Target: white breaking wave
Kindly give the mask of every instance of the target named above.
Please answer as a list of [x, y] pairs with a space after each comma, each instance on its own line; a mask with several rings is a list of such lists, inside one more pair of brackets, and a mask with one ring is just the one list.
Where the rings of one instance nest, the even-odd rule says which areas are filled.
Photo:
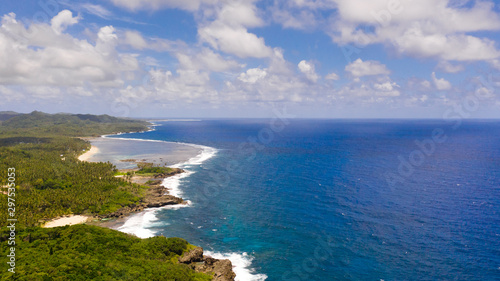
[[263, 274], [259, 274], [254, 272], [255, 270], [251, 268], [251, 263], [254, 258], [246, 253], [220, 253], [208, 251], [204, 251], [204, 255], [210, 256], [217, 259], [229, 259], [233, 266], [233, 270], [236, 275], [235, 281], [262, 281], [267, 279], [267, 275]]
[[[154, 142], [159, 142], [180, 144], [195, 147], [200, 149], [200, 153], [185, 162], [180, 163], [170, 166], [177, 168], [183, 168], [186, 172], [163, 179], [162, 185], [168, 190], [169, 194], [178, 197], [182, 197], [182, 191], [180, 188], [181, 180], [190, 176], [194, 172], [187, 169], [193, 166], [200, 165], [205, 161], [216, 155], [217, 149], [211, 147], [193, 144], [177, 142], [171, 142], [159, 140], [140, 139], [130, 138], [114, 138], [112, 139], [141, 141]], [[187, 204], [182, 204], [167, 206], [156, 208], [149, 208], [139, 213], [130, 216], [121, 227], [117, 228], [117, 230], [127, 233], [136, 235], [137, 237], [144, 238], [153, 237], [156, 233], [153, 229], [157, 224], [158, 219], [155, 214], [162, 209], [171, 209], [175, 210], [181, 208], [188, 207], [192, 205], [191, 201], [186, 200]], [[103, 138], [106, 138], [111, 135], [104, 135]]]
[[147, 238], [152, 237], [156, 234], [147, 227], [152, 225], [157, 219], [156, 215], [155, 217], [156, 210], [152, 208], [151, 209], [147, 209], [139, 213], [133, 215], [128, 218], [122, 226], [116, 229], [122, 232], [132, 234], [140, 238]]
[[163, 186], [167, 189], [168, 189], [169, 194], [178, 197], [182, 197], [182, 191], [179, 187], [182, 179], [187, 177], [194, 173], [195, 172], [188, 171], [184, 171], [186, 172], [178, 174], [163, 179], [162, 186]]
[[201, 153], [185, 162], [176, 164], [171, 166], [171, 167], [178, 168], [188, 168], [195, 165], [200, 165], [205, 161], [215, 156], [218, 150], [214, 148], [206, 146], [193, 144], [185, 143], [179, 143], [177, 144], [182, 144], [190, 146], [201, 149]]
[[[182, 168], [186, 172], [163, 179], [162, 185], [169, 191], [169, 194], [178, 197], [182, 197], [181, 180], [187, 178], [195, 172], [188, 169], [200, 165], [207, 160], [215, 156], [218, 150], [214, 148], [206, 146], [194, 144], [178, 142], [171, 142], [159, 140], [140, 139], [130, 138], [112, 138], [114, 139], [143, 141], [172, 143], [181, 144], [198, 148], [202, 151], [196, 156], [187, 161], [169, 166], [175, 168]], [[187, 204], [183, 204], [173, 205], [156, 208], [149, 208], [139, 213], [130, 216], [122, 226], [116, 229], [126, 233], [133, 234], [141, 238], [147, 238], [155, 236], [155, 232], [152, 228], [168, 225], [168, 223], [164, 222], [159, 223], [156, 214], [159, 210], [166, 209], [171, 209], [176, 210], [180, 208], [188, 207], [192, 206], [192, 201], [186, 200]], [[218, 259], [229, 259], [233, 266], [233, 270], [236, 275], [235, 281], [263, 281], [267, 279], [267, 275], [255, 273], [255, 269], [251, 268], [252, 260], [255, 258], [245, 253], [221, 253], [205, 251], [205, 255]], [[102, 136], [104, 139], [110, 135]]]

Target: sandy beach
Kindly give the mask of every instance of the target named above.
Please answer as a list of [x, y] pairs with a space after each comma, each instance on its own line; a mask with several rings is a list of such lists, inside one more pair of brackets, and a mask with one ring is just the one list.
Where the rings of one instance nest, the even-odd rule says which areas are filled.
[[91, 146], [91, 149], [87, 151], [83, 154], [78, 157], [79, 160], [82, 161], [88, 161], [88, 159], [100, 151], [99, 150], [96, 146]]
[[65, 217], [57, 218], [46, 223], [43, 227], [48, 228], [63, 226], [68, 225], [73, 225], [83, 223], [87, 221], [90, 217], [86, 216], [78, 215], [72, 215]]

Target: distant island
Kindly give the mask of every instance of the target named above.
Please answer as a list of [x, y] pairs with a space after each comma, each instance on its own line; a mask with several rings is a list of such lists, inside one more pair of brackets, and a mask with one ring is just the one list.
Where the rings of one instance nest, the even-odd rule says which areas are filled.
[[235, 280], [230, 260], [218, 260], [203, 256], [203, 250], [179, 238], [154, 237], [142, 239], [114, 230], [87, 224], [49, 228], [42, 227], [48, 220], [69, 215], [81, 215], [96, 218], [122, 217], [146, 208], [182, 203], [184, 199], [166, 195], [160, 179], [183, 172], [180, 168], [155, 167], [149, 163], [140, 163], [139, 168], [133, 171], [119, 171], [110, 163], [94, 163], [81, 161], [77, 158], [90, 148], [90, 142], [81, 138], [126, 132], [136, 132], [148, 130], [152, 124], [139, 120], [117, 118], [107, 115], [71, 114], [48, 114], [36, 111], [28, 114], [12, 112], [0, 112], [0, 204], [2, 256], [11, 260], [2, 263], [1, 280], [9, 280], [15, 273], [17, 280], [43, 280], [47, 279], [74, 280], [100, 279], [105, 280]]

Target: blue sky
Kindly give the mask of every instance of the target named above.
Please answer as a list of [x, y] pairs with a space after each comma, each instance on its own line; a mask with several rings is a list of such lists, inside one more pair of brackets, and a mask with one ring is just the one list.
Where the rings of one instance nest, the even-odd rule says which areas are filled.
[[500, 33], [500, 4], [490, 1], [444, 0], [269, 0], [265, 1], [249, 0], [141, 0], [70, 1], [66, 0], [14, 1], [7, 0], [0, 6], [0, 110], [88, 113], [135, 117], [274, 117], [277, 111], [304, 118], [500, 118]]

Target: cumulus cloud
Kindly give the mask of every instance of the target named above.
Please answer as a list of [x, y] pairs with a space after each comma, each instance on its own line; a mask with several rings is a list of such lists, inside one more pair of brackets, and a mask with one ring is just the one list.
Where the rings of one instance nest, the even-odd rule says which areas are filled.
[[224, 58], [219, 54], [207, 48], [204, 48], [200, 50], [193, 50], [194, 54], [178, 51], [174, 54], [179, 61], [179, 67], [183, 69], [202, 70], [206, 70], [212, 72], [221, 72], [233, 70], [237, 70], [243, 66], [234, 60]]
[[390, 72], [385, 65], [377, 61], [370, 60], [368, 61], [363, 61], [359, 57], [358, 59], [345, 67], [345, 71], [354, 77], [370, 76], [375, 75], [382, 75], [382, 74], [386, 75], [390, 74]]
[[452, 88], [451, 83], [443, 78], [438, 79], [436, 76], [435, 72], [433, 72], [432, 75], [432, 80], [436, 88], [436, 89], [441, 90], [448, 90]]
[[136, 49], [141, 50], [147, 47], [148, 45], [146, 41], [139, 32], [127, 30], [125, 33], [125, 42], [123, 43], [127, 44]]
[[114, 86], [123, 84], [123, 73], [138, 70], [138, 63], [134, 55], [118, 53], [116, 49], [117, 38], [113, 26], [106, 26], [99, 29], [96, 42], [92, 44], [85, 40], [81, 40], [63, 32], [65, 27], [76, 22], [77, 18], [72, 16], [71, 11], [63, 10], [51, 20], [51, 25], [32, 23], [27, 29], [22, 23], [17, 21], [15, 14], [11, 13], [3, 16], [0, 31], [0, 84], [73, 86], [87, 84], [98, 86]]
[[72, 25], [78, 23], [79, 19], [78, 15], [77, 17], [73, 17], [71, 11], [67, 10], [62, 10], [64, 11], [59, 12], [56, 16], [51, 19], [51, 25], [54, 30], [57, 34], [59, 34], [67, 28], [67, 27]]
[[213, 48], [243, 58], [251, 57], [260, 58], [269, 57], [273, 54], [272, 49], [267, 46], [263, 38], [249, 32], [247, 28], [262, 26], [263, 22], [257, 15], [257, 9], [252, 1], [236, 1], [224, 3], [222, 7], [215, 7], [213, 12], [215, 15], [215, 19], [209, 19], [199, 27], [198, 34], [200, 41], [207, 43]]
[[380, 96], [399, 96], [400, 94], [398, 88], [401, 88], [395, 82], [387, 81], [388, 82], [381, 83], [377, 83], [373, 84], [373, 88], [376, 90], [376, 94]]
[[385, 102], [401, 95], [400, 90], [400, 86], [389, 78], [387, 77], [383, 77], [380, 79], [371, 79], [368, 81], [355, 81], [345, 85], [334, 95], [339, 99], [351, 102], [360, 101], [367, 103]]
[[265, 45], [264, 39], [259, 37], [254, 34], [248, 32], [246, 28], [227, 25], [219, 22], [215, 22], [199, 29], [198, 33], [199, 33], [200, 40], [206, 42], [215, 49], [244, 58], [252, 57], [259, 58], [269, 57], [272, 53], [271, 49]]
[[313, 63], [303, 60], [299, 62], [298, 67], [300, 71], [301, 72], [311, 81], [316, 83], [319, 78], [315, 71], [315, 67]]
[[472, 7], [457, 7], [449, 4], [449, 0], [425, 0], [419, 1], [403, 0], [397, 1], [375, 0], [371, 1], [357, 0], [335, 0], [338, 7], [338, 16], [331, 26], [330, 33], [335, 42], [342, 44], [353, 44], [361, 46], [380, 43], [393, 47], [400, 53], [418, 57], [434, 57], [444, 60], [468, 61], [493, 59], [499, 57], [500, 53], [496, 48], [494, 41], [467, 33], [482, 31], [495, 31], [500, 30], [500, 15], [494, 11], [494, 3], [486, 1], [476, 1]]
[[267, 72], [265, 69], [255, 68], [251, 68], [253, 69], [248, 69], [245, 73], [241, 73], [238, 77], [238, 79], [246, 83], [254, 84], [255, 83], [259, 80], [267, 76]]

